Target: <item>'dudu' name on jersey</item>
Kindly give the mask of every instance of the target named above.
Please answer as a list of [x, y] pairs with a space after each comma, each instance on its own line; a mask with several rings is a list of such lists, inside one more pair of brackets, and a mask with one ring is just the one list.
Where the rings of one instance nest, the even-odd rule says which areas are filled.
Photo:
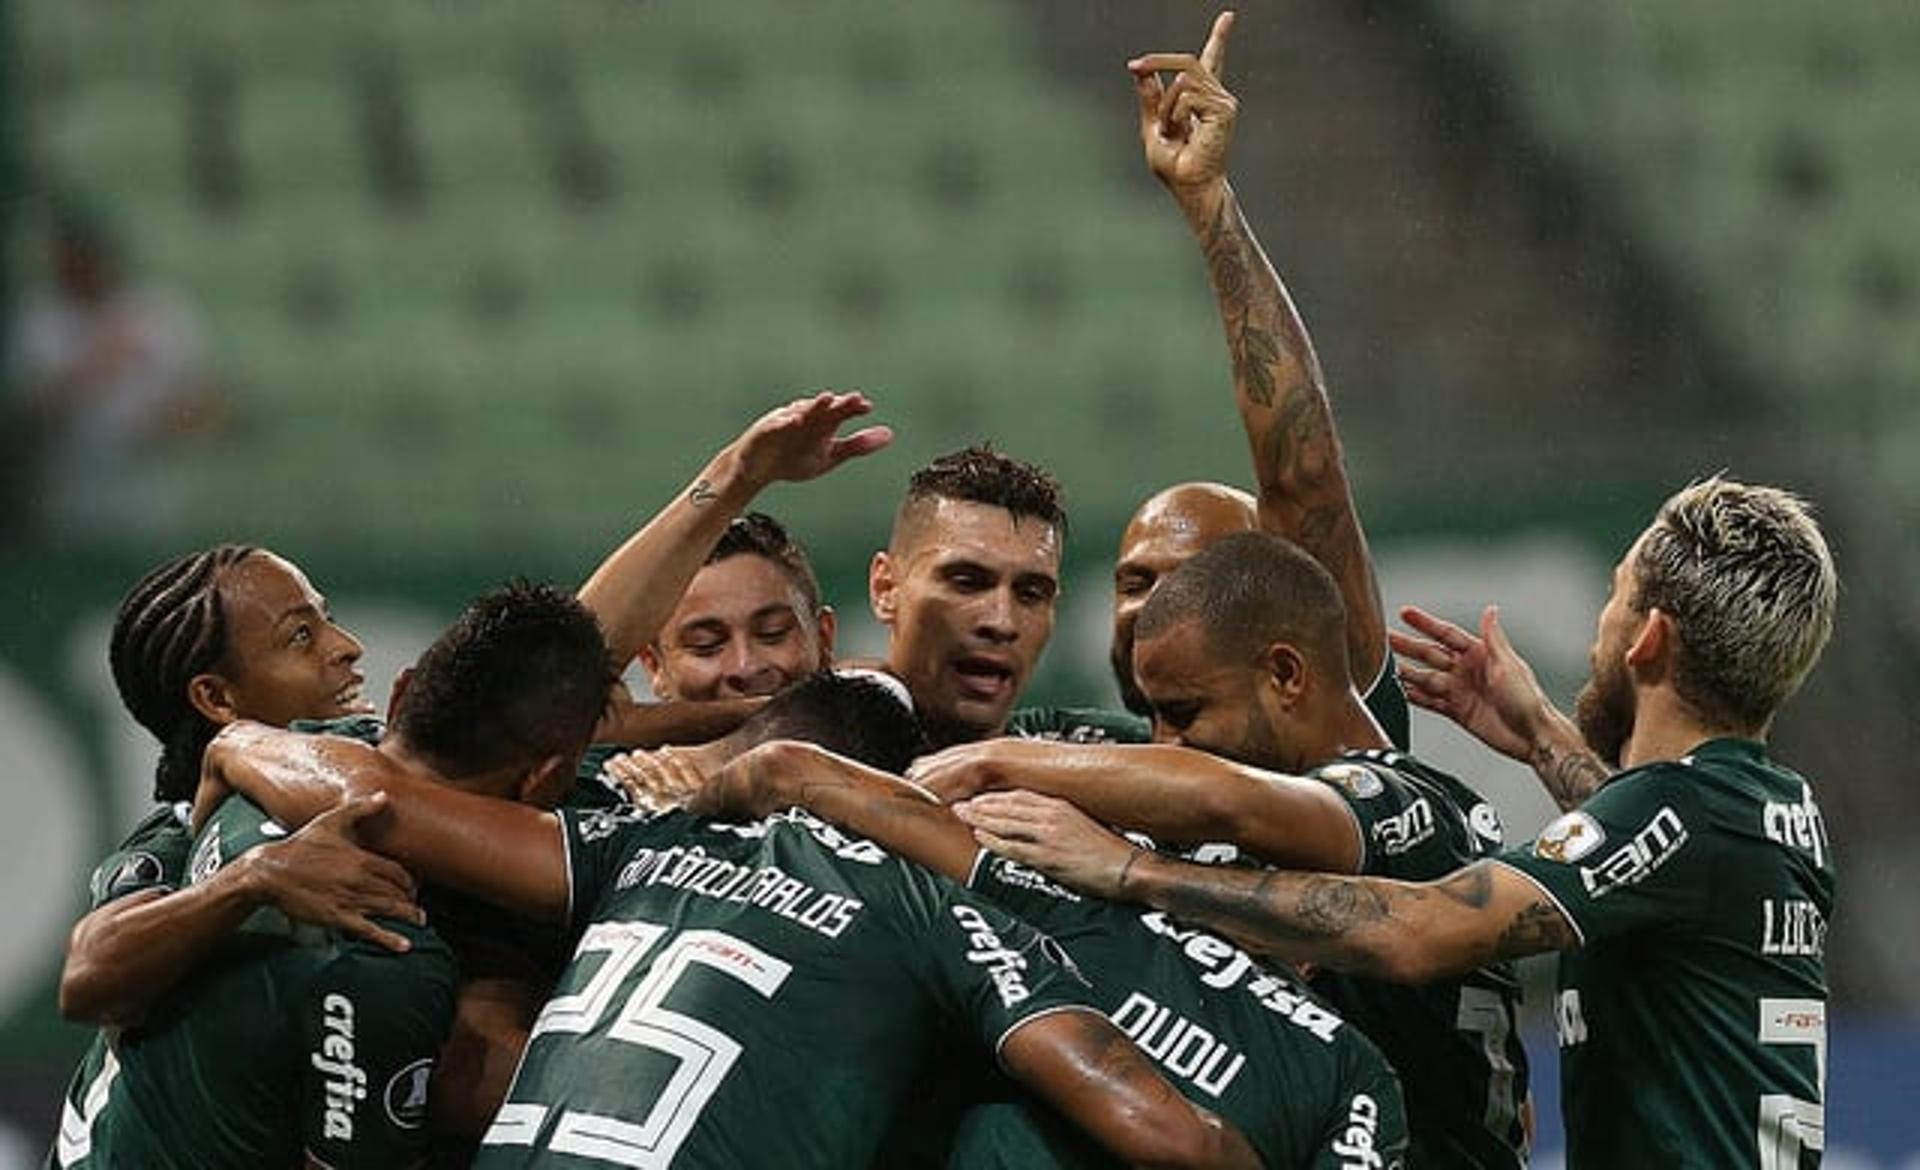
[[710, 854], [700, 845], [676, 845], [662, 849], [640, 848], [624, 866], [616, 878], [615, 889], [626, 890], [637, 886], [668, 887], [715, 900], [757, 907], [829, 938], [837, 938], [855, 921], [864, 904], [853, 896], [819, 889], [772, 864], [746, 865]]

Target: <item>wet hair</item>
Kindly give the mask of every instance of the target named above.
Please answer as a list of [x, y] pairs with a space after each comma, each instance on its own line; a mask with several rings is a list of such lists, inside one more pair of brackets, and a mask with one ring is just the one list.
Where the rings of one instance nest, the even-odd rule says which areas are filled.
[[827, 670], [810, 675], [783, 689], [742, 725], [736, 734], [745, 748], [780, 738], [805, 741], [882, 770], [898, 774], [929, 747], [925, 734], [913, 711], [885, 686], [871, 679]]
[[1136, 645], [1184, 623], [1197, 621], [1209, 657], [1221, 661], [1256, 660], [1274, 643], [1285, 642], [1300, 650], [1312, 667], [1344, 684], [1351, 680], [1345, 637], [1346, 617], [1338, 586], [1323, 566], [1292, 542], [1266, 532], [1245, 532], [1223, 537], [1160, 580], [1136, 621]]
[[980, 444], [942, 455], [911, 475], [905, 497], [896, 516], [893, 533], [897, 539], [909, 515], [927, 502], [940, 499], [994, 506], [1007, 510], [1015, 519], [1034, 518], [1053, 527], [1064, 541], [1068, 522], [1059, 481], [1040, 467], [993, 450], [990, 445]]
[[155, 772], [154, 799], [168, 802], [190, 799], [199, 781], [202, 754], [219, 727], [192, 705], [188, 686], [196, 676], [214, 670], [226, 653], [227, 623], [219, 588], [221, 572], [259, 550], [249, 545], [223, 544], [177, 557], [144, 575], [123, 598], [116, 612], [109, 641], [109, 663], [122, 702], [134, 719], [162, 744]]
[[806, 549], [777, 519], [758, 511], [745, 513], [731, 522], [705, 563], [710, 565], [740, 555], [757, 555], [779, 566], [802, 594], [807, 606], [805, 617], [817, 617], [822, 609], [821, 590]]
[[1679, 694], [1713, 724], [1745, 730], [1764, 729], [1780, 706], [1794, 693], [1818, 659], [1831, 633], [1839, 583], [1829, 549], [1807, 503], [1788, 491], [1713, 477], [1686, 487], [1667, 500], [1639, 542], [1633, 563], [1631, 604], [1638, 613], [1657, 608], [1675, 620], [1680, 641], [1674, 685]]
[[614, 678], [603, 637], [595, 617], [574, 596], [551, 585], [514, 581], [481, 595], [421, 654], [397, 703], [390, 731], [452, 781], [502, 768], [535, 764], [549, 757], [583, 751], [604, 708]]

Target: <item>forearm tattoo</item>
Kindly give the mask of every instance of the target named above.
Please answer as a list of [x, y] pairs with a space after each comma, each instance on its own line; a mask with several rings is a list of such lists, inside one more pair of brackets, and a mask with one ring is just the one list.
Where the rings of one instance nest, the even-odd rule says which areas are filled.
[[1551, 744], [1541, 744], [1535, 748], [1530, 762], [1557, 804], [1565, 811], [1581, 804], [1602, 786], [1610, 775], [1609, 769], [1595, 756], [1587, 750], [1565, 751]]
[[695, 507], [704, 507], [714, 502], [718, 498], [718, 494], [709, 480], [701, 477], [689, 489], [687, 497], [690, 504]]

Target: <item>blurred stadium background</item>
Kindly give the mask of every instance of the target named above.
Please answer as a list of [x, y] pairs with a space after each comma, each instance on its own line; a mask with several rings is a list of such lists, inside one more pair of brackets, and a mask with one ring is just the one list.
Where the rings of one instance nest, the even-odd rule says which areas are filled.
[[[465, 3], [281, 0], [14, 0], [0, 51], [0, 165], [9, 317], [43, 285], [50, 202], [77, 197], [123, 243], [135, 280], [191, 303], [223, 404], [212, 436], [174, 447], [126, 520], [85, 529], [47, 520], [18, 442], [7, 445], [0, 571], [0, 749], [10, 772], [0, 838], [0, 1168], [37, 1164], [82, 1031], [57, 1020], [52, 979], [90, 867], [145, 806], [151, 749], [114, 701], [103, 649], [113, 602], [137, 574], [171, 551], [227, 538], [264, 542], [301, 562], [364, 641], [380, 689], [468, 593], [513, 572], [573, 581], [767, 405], [815, 387], [865, 389], [901, 437], [888, 455], [764, 501], [811, 542], [855, 654], [879, 644], [864, 611], [864, 568], [909, 469], [934, 453], [981, 437], [1057, 471], [1075, 512], [1061, 624], [1037, 696], [1104, 704], [1107, 574], [1120, 523], [1146, 491], [1183, 478], [1248, 479], [1218, 327], [1195, 246], [1139, 161], [1125, 58], [1144, 49], [1197, 47], [1213, 8], [1186, 2], [469, 0]], [[1565, 0], [1249, 0], [1227, 70], [1244, 107], [1233, 169], [1240, 195], [1318, 340], [1389, 597], [1468, 618], [1493, 600], [1560, 696], [1575, 689], [1610, 565], [1662, 496], [1714, 469], [1795, 486], [1819, 502], [1843, 569], [1842, 621], [1826, 660], [1776, 732], [1778, 752], [1816, 778], [1842, 862], [1842, 911], [1829, 942], [1836, 1011], [1827, 1165], [1851, 1170], [1920, 1168], [1911, 1104], [1920, 1090], [1920, 917], [1912, 911], [1920, 628], [1914, 581], [1920, 492], [1920, 10], [1902, 0], [1635, 0], [1602, 6]], [[1514, 838], [1530, 836], [1549, 807], [1530, 785], [1421, 716], [1415, 745], [1497, 792]], [[1532, 1045], [1551, 1099], [1551, 1040]], [[1539, 1165], [1558, 1165], [1551, 1107]]]

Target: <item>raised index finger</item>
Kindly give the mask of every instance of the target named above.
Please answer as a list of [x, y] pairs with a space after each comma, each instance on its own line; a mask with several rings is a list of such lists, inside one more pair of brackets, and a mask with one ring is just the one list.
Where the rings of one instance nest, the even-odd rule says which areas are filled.
[[1231, 10], [1225, 10], [1218, 15], [1212, 27], [1207, 41], [1200, 54], [1200, 62], [1215, 78], [1223, 78], [1225, 61], [1228, 41], [1236, 14]]

